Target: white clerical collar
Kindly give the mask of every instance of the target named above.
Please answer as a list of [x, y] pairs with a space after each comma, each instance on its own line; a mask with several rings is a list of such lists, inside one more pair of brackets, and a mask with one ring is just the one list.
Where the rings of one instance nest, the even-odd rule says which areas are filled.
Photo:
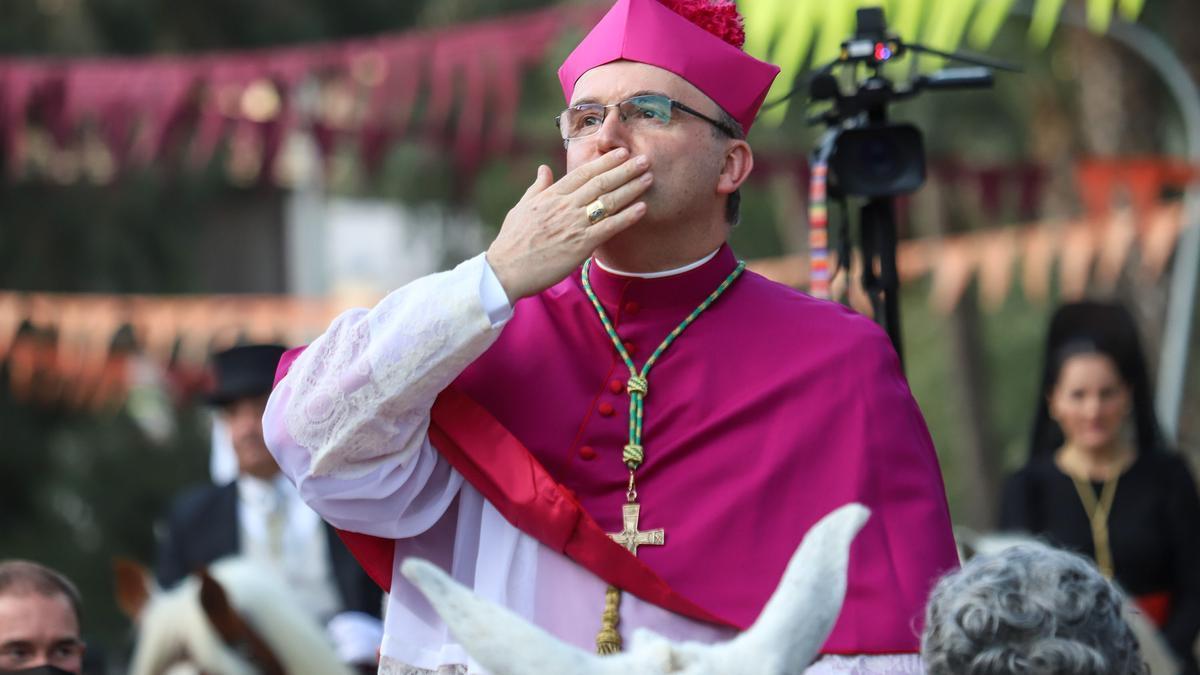
[[687, 272], [697, 268], [710, 261], [720, 250], [720, 246], [719, 248], [704, 257], [696, 261], [680, 267], [663, 271], [644, 273], [637, 273], [620, 271], [612, 268], [604, 264], [598, 257], [594, 258], [594, 262], [604, 271], [615, 275], [646, 279], [652, 279], [673, 276]]

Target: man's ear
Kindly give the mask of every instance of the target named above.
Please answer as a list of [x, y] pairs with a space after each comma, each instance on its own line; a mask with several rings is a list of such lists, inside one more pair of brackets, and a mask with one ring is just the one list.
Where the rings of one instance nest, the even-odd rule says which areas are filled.
[[750, 174], [754, 163], [753, 156], [750, 146], [745, 140], [736, 139], [731, 141], [725, 151], [717, 185], [717, 193], [725, 195], [731, 194], [740, 188]]

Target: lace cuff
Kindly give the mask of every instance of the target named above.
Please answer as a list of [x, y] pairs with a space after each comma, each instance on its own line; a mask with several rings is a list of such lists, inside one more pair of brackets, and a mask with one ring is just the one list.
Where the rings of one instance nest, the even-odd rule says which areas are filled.
[[344, 312], [294, 363], [283, 383], [291, 390], [283, 411], [285, 428], [296, 443], [311, 452], [310, 474], [352, 478], [364, 475], [380, 465], [381, 458], [403, 463], [421, 448], [428, 426], [429, 410], [438, 393], [493, 343], [499, 332], [485, 310], [481, 296], [488, 267], [482, 253], [450, 271], [423, 277], [391, 293], [372, 309]]

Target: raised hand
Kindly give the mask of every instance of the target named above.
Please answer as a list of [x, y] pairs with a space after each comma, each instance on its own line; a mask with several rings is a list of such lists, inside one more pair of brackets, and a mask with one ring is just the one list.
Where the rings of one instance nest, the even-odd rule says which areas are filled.
[[[572, 170], [556, 183], [549, 167], [540, 165], [536, 179], [520, 200], [507, 214], [500, 232], [487, 251], [486, 257], [511, 302], [536, 294], [562, 280], [608, 239], [637, 222], [645, 214], [645, 203], [637, 200], [650, 186], [653, 180], [648, 161], [644, 156], [630, 158], [627, 149], [619, 148]], [[588, 210], [599, 199], [606, 214], [601, 219], [589, 218]]]

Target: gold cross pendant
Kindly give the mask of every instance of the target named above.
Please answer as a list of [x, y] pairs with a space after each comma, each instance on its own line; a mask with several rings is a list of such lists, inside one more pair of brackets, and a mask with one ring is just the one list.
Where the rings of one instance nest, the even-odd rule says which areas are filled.
[[646, 531], [637, 531], [640, 512], [640, 504], [631, 502], [623, 505], [623, 531], [616, 533], [609, 533], [609, 537], [635, 555], [639, 545], [648, 545], [663, 546], [665, 539], [665, 533], [662, 528]]

